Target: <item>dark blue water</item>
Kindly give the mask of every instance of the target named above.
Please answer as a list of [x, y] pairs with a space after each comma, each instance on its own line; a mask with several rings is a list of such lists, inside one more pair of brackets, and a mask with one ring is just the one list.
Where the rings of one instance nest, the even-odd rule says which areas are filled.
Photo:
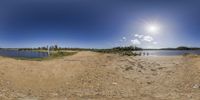
[[188, 53], [191, 54], [196, 54], [200, 55], [200, 50], [145, 50], [143, 51], [136, 51], [136, 53], [142, 53], [143, 55], [143, 52], [146, 56], [148, 53], [148, 55], [163, 56], [170, 56], [183, 55]]
[[48, 53], [46, 52], [40, 52], [26, 51], [11, 50], [0, 50], [0, 56], [15, 57], [31, 58], [41, 58], [48, 57]]

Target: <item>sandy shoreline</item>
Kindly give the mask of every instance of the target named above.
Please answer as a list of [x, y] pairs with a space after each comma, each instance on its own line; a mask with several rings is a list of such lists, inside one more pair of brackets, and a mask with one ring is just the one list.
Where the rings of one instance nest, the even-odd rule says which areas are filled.
[[83, 51], [75, 55], [62, 58], [63, 59], [58, 59], [43, 61], [35, 61], [17, 60], [9, 58], [0, 57], [0, 100], [89, 100], [87, 99], [94, 100], [200, 100], [200, 57], [190, 56], [172, 56], [166, 57], [162, 56], [158, 57], [134, 57], [122, 56], [110, 54], [103, 54], [91, 52]]

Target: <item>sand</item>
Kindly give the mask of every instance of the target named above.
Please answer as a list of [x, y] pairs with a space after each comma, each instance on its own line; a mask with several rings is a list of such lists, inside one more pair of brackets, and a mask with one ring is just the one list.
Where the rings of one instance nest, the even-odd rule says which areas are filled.
[[62, 58], [44, 61], [38, 61], [18, 60], [10, 58], [0, 57], [0, 100], [200, 100], [200, 56], [142, 56], [140, 57], [122, 56], [114, 54], [104, 54], [87, 51], [83, 51], [71, 56], [69, 56]]

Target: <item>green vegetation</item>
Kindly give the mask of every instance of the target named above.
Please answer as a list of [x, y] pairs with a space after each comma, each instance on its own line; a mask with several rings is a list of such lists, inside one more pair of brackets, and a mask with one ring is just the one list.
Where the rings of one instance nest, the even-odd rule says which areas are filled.
[[52, 46], [46, 46], [35, 48], [1, 48], [4, 49], [10, 49], [8, 50], [12, 49], [22, 51], [28, 51], [26, 50], [30, 51], [43, 52], [47, 52], [49, 47], [49, 50], [55, 52], [60, 51], [64, 51], [68, 50], [73, 51], [90, 51], [95, 49], [91, 48], [77, 48], [63, 47], [58, 47], [58, 45], [54, 45]]
[[49, 52], [46, 50], [32, 50], [30, 51], [37, 52]]
[[107, 53], [112, 53], [117, 54], [131, 56], [133, 56], [140, 55], [132, 52], [135, 51], [142, 50], [142, 48], [130, 46], [126, 46], [128, 47], [117, 47], [109, 49], [94, 49], [92, 50], [96, 52]]
[[78, 52], [56, 52], [58, 53], [53, 53], [48, 57], [55, 58], [67, 56], [73, 55], [77, 53]]

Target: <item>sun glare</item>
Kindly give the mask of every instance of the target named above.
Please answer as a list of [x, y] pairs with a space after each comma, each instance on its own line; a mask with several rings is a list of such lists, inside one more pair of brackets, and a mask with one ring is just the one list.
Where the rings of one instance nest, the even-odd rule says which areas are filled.
[[152, 34], [157, 33], [158, 33], [160, 29], [161, 28], [157, 25], [148, 25], [147, 28], [148, 33], [154, 33]]

